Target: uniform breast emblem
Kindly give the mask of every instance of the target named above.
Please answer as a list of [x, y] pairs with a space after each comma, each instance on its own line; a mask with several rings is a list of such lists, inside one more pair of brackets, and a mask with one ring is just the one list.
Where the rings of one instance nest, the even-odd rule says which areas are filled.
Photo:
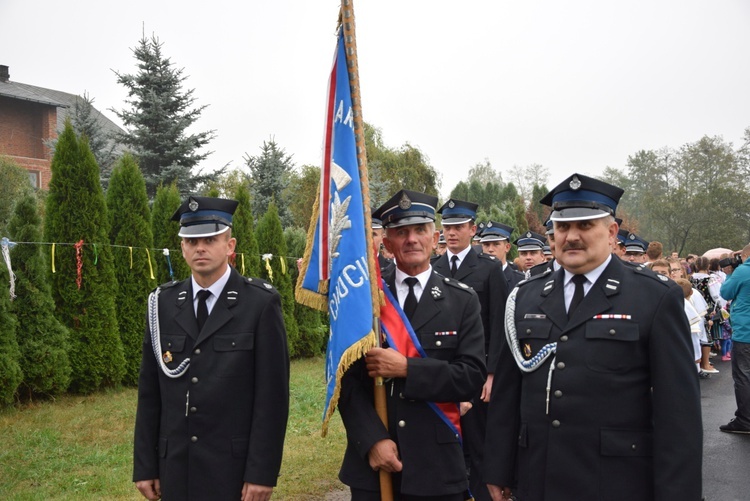
[[173, 357], [170, 351], [166, 351], [163, 355], [163, 359], [165, 363], [170, 363], [173, 359]]
[[526, 343], [525, 345], [524, 343], [524, 355], [526, 359], [530, 358], [532, 353], [530, 344]]

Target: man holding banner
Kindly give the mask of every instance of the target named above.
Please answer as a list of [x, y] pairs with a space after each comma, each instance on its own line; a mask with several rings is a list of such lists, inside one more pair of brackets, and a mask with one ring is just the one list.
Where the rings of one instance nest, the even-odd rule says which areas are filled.
[[[353, 500], [380, 500], [378, 470], [392, 472], [395, 498], [405, 500], [425, 499], [447, 501], [463, 501], [467, 496], [468, 485], [462, 448], [458, 402], [470, 399], [482, 388], [486, 373], [480, 306], [475, 292], [458, 281], [443, 277], [432, 270], [429, 256], [439, 237], [434, 224], [437, 198], [425, 194], [401, 190], [372, 215], [381, 220], [385, 229], [384, 244], [395, 256], [396, 268], [383, 277], [386, 302], [381, 319], [388, 347], [371, 349], [343, 375], [338, 406], [347, 434], [347, 447], [339, 478], [351, 488]], [[374, 377], [383, 377], [386, 382], [388, 427], [384, 426], [373, 405]]]

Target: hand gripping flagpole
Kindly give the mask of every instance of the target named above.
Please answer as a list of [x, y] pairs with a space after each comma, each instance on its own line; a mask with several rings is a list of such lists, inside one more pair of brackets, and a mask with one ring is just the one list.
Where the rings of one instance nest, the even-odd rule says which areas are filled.
[[[376, 265], [371, 232], [371, 220], [367, 162], [359, 80], [355, 30], [355, 20], [353, 6], [353, 0], [341, 0], [340, 21], [343, 27], [346, 58], [351, 92], [352, 109], [354, 117], [354, 128], [358, 165], [360, 173], [362, 196], [362, 202], [364, 207], [367, 247], [367, 260], [370, 278], [371, 293], [373, 302], [373, 327], [377, 340], [378, 347], [382, 342], [380, 328], [379, 315], [381, 302], [378, 285], [379, 281]], [[374, 391], [375, 409], [387, 430], [388, 424], [385, 387], [382, 377], [376, 377]], [[379, 473], [381, 501], [393, 501], [392, 479], [390, 473], [381, 469]]]

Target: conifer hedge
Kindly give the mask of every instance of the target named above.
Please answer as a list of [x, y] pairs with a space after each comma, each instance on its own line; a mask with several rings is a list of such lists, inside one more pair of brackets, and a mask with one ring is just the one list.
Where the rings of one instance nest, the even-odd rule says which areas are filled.
[[[179, 222], [170, 220], [172, 216], [182, 203], [181, 197], [176, 185], [172, 184], [165, 186], [160, 185], [157, 189], [152, 208], [151, 218], [151, 224], [154, 243], [158, 256], [154, 256], [156, 264], [156, 274], [158, 285], [175, 280], [182, 280], [190, 276], [190, 269], [182, 256], [180, 243], [181, 239], [178, 235], [179, 231]], [[161, 249], [170, 249], [169, 261], [171, 264], [172, 276], [170, 276], [170, 267]]]

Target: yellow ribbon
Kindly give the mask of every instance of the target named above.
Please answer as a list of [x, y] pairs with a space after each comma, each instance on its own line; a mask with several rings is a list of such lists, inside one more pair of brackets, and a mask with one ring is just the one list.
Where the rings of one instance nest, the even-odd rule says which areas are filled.
[[51, 250], [51, 270], [53, 274], [56, 273], [55, 264], [55, 243], [52, 243]]
[[273, 255], [271, 254], [265, 254], [261, 257], [265, 262], [266, 271], [267, 271], [269, 279], [269, 281], [273, 282], [273, 272], [270, 263], [271, 258], [272, 259]]
[[286, 269], [285, 258], [282, 256], [279, 257], [281, 264], [281, 268], [282, 274], [286, 275]]
[[155, 279], [153, 271], [153, 268], [150, 256], [150, 253], [148, 248], [146, 248], [147, 256], [150, 272], [150, 279]]
[[130, 269], [134, 268], [133, 267], [133, 250], [132, 246], [129, 246], [130, 260]]
[[241, 273], [244, 277], [245, 273], [245, 266], [244, 253], [242, 253], [240, 254], [241, 258]]

